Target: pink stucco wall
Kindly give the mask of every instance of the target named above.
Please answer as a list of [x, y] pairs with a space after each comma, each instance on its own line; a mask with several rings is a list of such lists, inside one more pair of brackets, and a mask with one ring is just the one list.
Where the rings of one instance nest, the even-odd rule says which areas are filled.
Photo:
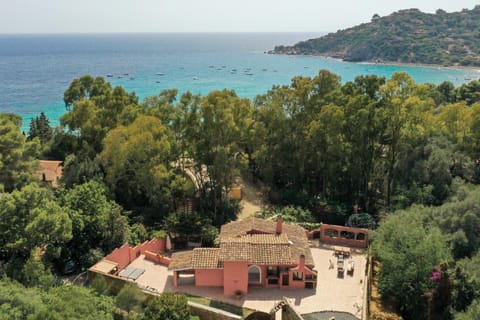
[[127, 266], [140, 255], [145, 253], [145, 251], [149, 251], [155, 253], [165, 252], [166, 243], [166, 239], [152, 239], [136, 246], [131, 248], [129, 244], [125, 244], [119, 248], [113, 250], [110, 254], [105, 257], [105, 259], [115, 262], [119, 264], [118, 269], [121, 270]]
[[118, 263], [118, 269], [121, 270], [123, 269], [130, 264], [131, 261], [137, 257], [135, 256], [131, 256], [132, 252], [130, 246], [127, 244], [125, 244], [119, 248], [113, 250], [110, 254], [105, 257], [105, 259]]
[[289, 284], [288, 288], [304, 288], [305, 285], [304, 281], [294, 281], [293, 279], [293, 275], [291, 271], [290, 273], [290, 277]]
[[144, 253], [146, 259], [154, 262], [168, 266], [170, 265], [171, 259], [168, 257], [161, 255], [163, 254], [158, 253], [154, 253], [150, 251], [146, 250]]
[[[289, 288], [303, 288], [305, 287], [305, 283], [306, 275], [316, 275], [316, 273], [312, 271], [305, 266], [305, 260], [304, 256], [301, 256], [299, 261], [299, 265], [297, 267], [290, 269], [289, 274]], [[296, 272], [302, 272], [303, 274], [303, 279], [301, 280], [294, 280], [292, 275]], [[315, 282], [316, 284], [316, 279]]]
[[224, 284], [223, 269], [196, 269], [195, 272], [195, 284], [198, 286], [221, 286]]
[[248, 266], [246, 262], [236, 262], [224, 261], [224, 295], [234, 295], [237, 290], [241, 291], [244, 294], [248, 292]]
[[149, 251], [157, 253], [161, 252], [165, 252], [166, 246], [166, 239], [153, 239], [149, 241], [147, 241], [133, 248], [141, 251], [141, 254], [144, 254], [144, 251], [148, 250]]
[[263, 286], [267, 286], [267, 266], [265, 265], [258, 265], [259, 268], [260, 266], [261, 272], [261, 285]]

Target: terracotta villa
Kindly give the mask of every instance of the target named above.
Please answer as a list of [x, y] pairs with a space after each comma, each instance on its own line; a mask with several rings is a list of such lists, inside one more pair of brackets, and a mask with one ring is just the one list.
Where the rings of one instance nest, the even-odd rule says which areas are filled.
[[220, 248], [196, 248], [191, 251], [175, 253], [168, 268], [174, 272], [174, 286], [178, 287], [178, 278], [183, 273], [194, 274], [196, 286], [216, 286], [223, 287], [225, 295], [243, 294], [247, 293], [250, 286], [259, 286], [285, 288], [316, 288], [317, 275], [305, 230], [301, 227], [284, 223], [279, 215], [276, 222], [256, 218], [240, 221], [234, 221], [222, 226], [219, 237]]

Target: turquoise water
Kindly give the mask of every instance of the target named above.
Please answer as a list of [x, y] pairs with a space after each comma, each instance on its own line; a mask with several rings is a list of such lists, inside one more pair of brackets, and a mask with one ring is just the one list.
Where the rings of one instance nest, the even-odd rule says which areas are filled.
[[70, 35], [0, 35], [0, 112], [14, 112], [24, 117], [24, 128], [28, 127], [29, 120], [44, 110], [53, 125], [57, 125], [60, 117], [65, 111], [63, 92], [74, 78], [87, 74], [104, 77], [114, 85], [121, 85], [143, 98], [158, 94], [162, 89], [177, 88], [181, 92], [188, 91], [205, 94], [213, 90], [227, 88], [235, 90], [239, 96], [251, 98], [266, 91], [276, 84], [288, 84], [293, 76], [315, 76], [320, 69], [327, 69], [341, 76], [343, 82], [352, 80], [359, 75], [373, 74], [389, 77], [396, 71], [406, 71], [418, 82], [429, 82], [437, 84], [447, 80], [457, 85], [480, 77], [478, 71], [437, 68], [355, 64], [319, 57], [270, 55], [263, 53], [280, 44], [292, 44], [298, 41], [318, 36], [321, 34], [281, 33], [254, 33], [210, 34], [174, 34]]

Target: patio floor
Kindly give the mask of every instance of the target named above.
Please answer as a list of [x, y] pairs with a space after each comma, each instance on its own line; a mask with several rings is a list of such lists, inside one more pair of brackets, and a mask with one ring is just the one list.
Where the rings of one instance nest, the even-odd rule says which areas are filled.
[[[247, 295], [241, 299], [223, 296], [223, 287], [195, 287], [193, 275], [186, 275], [179, 278], [179, 288], [173, 288], [173, 273], [164, 266], [145, 259], [143, 255], [132, 262], [130, 267], [146, 269], [145, 271], [135, 282], [147, 290], [160, 293], [166, 291], [181, 292], [204, 297], [260, 311], [269, 312], [273, 307], [275, 303], [286, 297], [300, 314], [306, 314], [320, 311], [331, 310], [348, 312], [361, 319], [366, 280], [365, 274], [366, 256], [363, 250], [351, 249], [351, 257], [346, 259], [345, 264], [352, 259], [355, 263], [355, 269], [353, 275], [345, 274], [343, 278], [337, 277], [336, 258], [333, 254], [335, 248], [339, 249], [346, 248], [338, 246], [331, 246], [322, 244], [311, 248], [312, 253], [318, 273], [316, 289], [286, 289], [255, 287], [250, 287]], [[330, 269], [330, 260], [335, 267]]]

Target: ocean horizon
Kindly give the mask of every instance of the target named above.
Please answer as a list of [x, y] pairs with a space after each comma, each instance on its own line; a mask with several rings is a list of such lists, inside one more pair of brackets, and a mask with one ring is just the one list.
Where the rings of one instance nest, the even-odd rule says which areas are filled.
[[181, 93], [188, 91], [205, 95], [214, 90], [232, 89], [241, 97], [251, 98], [267, 92], [272, 86], [288, 84], [294, 76], [314, 76], [323, 68], [340, 75], [343, 83], [361, 75], [375, 74], [389, 78], [394, 72], [405, 71], [417, 82], [438, 84], [444, 81], [450, 81], [457, 85], [476, 79], [480, 76], [478, 70], [437, 67], [353, 63], [315, 56], [300, 56], [270, 55], [265, 53], [277, 45], [291, 45], [299, 41], [321, 36], [326, 33], [221, 33], [114, 33], [86, 34], [0, 34], [0, 112], [17, 113], [24, 118], [23, 129], [27, 130], [31, 118], [45, 112], [53, 126], [58, 125], [60, 118], [66, 111], [62, 95], [73, 79], [89, 74], [93, 76], [102, 76], [114, 86], [120, 85], [130, 92], [134, 92], [143, 100], [146, 96], [158, 95], [162, 90], [175, 88]]

